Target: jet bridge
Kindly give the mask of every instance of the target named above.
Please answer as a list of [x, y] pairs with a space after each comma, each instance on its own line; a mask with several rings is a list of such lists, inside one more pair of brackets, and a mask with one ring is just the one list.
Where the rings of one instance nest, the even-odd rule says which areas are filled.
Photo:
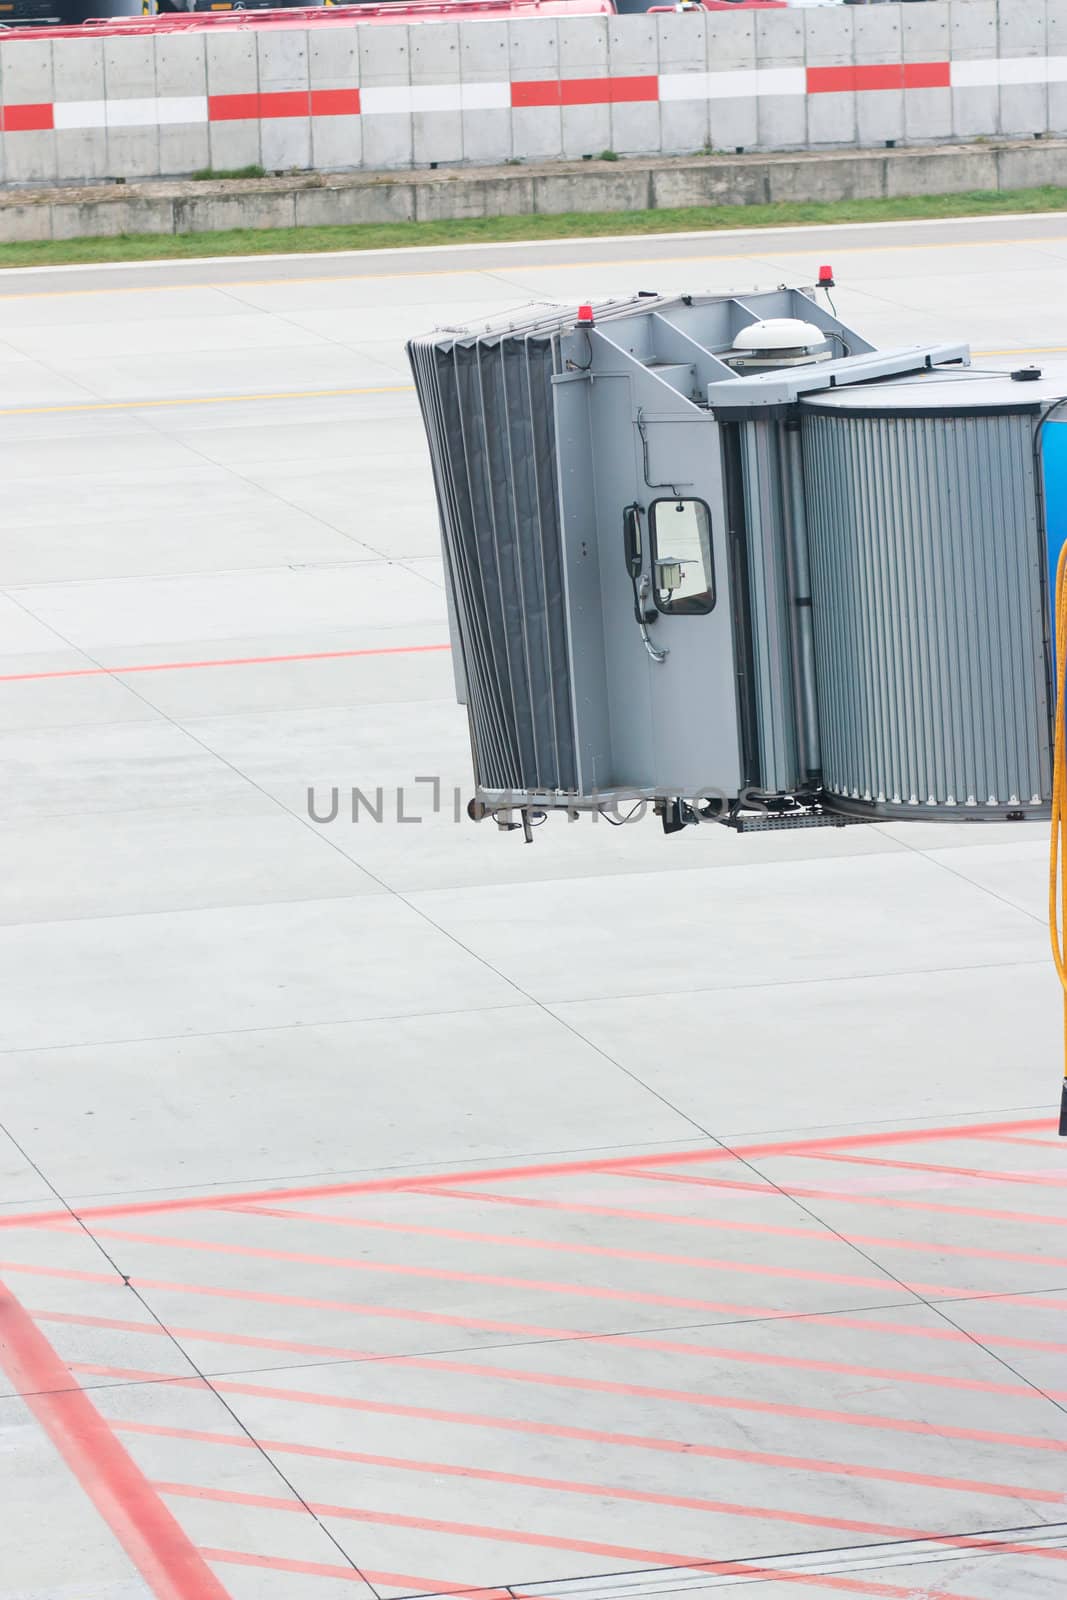
[[616, 809], [631, 799], [651, 799], [668, 830], [707, 817], [743, 828], [837, 822], [883, 816], [1007, 819], [1048, 814], [1051, 786], [1051, 660], [1048, 565], [1063, 541], [1067, 494], [1054, 473], [1045, 496], [1042, 468], [1067, 382], [1028, 368], [1012, 373], [975, 372], [966, 345], [948, 343], [879, 350], [824, 306], [815, 288], [760, 293], [637, 296], [578, 307], [533, 307], [525, 314], [413, 340], [408, 348], [432, 458], [459, 681], [468, 710], [476, 783], [473, 816], [553, 810]]

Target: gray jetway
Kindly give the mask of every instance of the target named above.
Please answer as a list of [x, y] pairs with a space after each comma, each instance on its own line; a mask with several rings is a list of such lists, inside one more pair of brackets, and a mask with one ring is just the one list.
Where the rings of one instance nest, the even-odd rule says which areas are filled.
[[652, 797], [668, 828], [706, 815], [739, 826], [779, 826], [877, 816], [1008, 818], [1048, 814], [1051, 760], [1048, 559], [1052, 543], [1039, 470], [1042, 435], [1067, 387], [1035, 372], [976, 373], [962, 344], [878, 350], [826, 308], [815, 289], [729, 295], [645, 295], [583, 307], [543, 307], [475, 329], [443, 330], [408, 345], [434, 465], [460, 693], [468, 706], [479, 812], [618, 807], [631, 797]]

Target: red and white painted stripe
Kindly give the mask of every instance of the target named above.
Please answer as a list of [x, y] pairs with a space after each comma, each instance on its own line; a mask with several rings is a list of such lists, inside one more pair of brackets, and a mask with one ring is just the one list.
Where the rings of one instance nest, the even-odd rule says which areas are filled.
[[11, 133], [319, 117], [388, 115], [733, 99], [1021, 85], [1067, 82], [1066, 55], [838, 66], [783, 67], [578, 78], [301, 90], [193, 96], [167, 96], [12, 104], [0, 106], [0, 132]]

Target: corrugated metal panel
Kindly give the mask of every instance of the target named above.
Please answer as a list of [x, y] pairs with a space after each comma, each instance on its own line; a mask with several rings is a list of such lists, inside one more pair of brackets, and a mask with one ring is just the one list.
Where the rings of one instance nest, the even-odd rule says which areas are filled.
[[791, 639], [793, 596], [790, 592], [782, 499], [783, 484], [777, 423], [755, 419], [741, 424], [741, 442], [748, 549], [748, 578], [756, 718], [758, 730], [760, 784], [770, 793], [790, 792], [800, 784]]
[[1034, 467], [1032, 418], [1016, 415], [918, 416], [851, 413], [842, 405], [833, 413], [803, 415], [802, 429], [814, 612], [824, 786], [831, 796], [893, 812], [956, 815], [1047, 803], [1049, 795], [1049, 726], [1041, 569], [1042, 549]]
[[564, 595], [551, 378], [554, 372], [554, 343], [550, 337], [521, 335], [453, 338], [439, 336], [411, 342], [409, 354], [429, 442], [441, 522], [446, 570], [463, 651], [476, 774], [479, 786], [486, 790], [576, 789], [576, 761]]

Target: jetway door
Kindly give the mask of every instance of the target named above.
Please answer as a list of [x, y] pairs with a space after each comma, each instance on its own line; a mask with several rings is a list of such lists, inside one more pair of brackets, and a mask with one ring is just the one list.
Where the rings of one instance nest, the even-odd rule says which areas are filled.
[[[731, 608], [729, 555], [718, 430], [709, 418], [635, 412], [626, 380], [613, 382], [609, 404], [602, 388], [592, 425], [606, 682], [615, 786], [650, 788], [690, 796], [710, 791], [733, 798], [742, 786]], [[619, 439], [632, 438], [632, 449], [619, 450]]]

